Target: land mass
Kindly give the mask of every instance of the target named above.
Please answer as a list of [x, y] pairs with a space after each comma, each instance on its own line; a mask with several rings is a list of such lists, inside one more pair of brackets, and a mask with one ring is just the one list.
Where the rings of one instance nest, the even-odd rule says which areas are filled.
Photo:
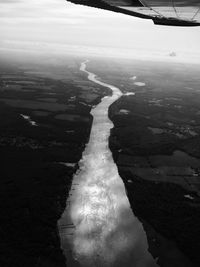
[[[1, 200], [0, 245], [2, 253], [0, 263], [1, 267], [41, 266], [64, 267], [66, 263], [60, 245], [57, 228], [57, 222], [65, 208], [73, 175], [78, 168], [78, 163], [89, 137], [92, 123], [91, 108], [100, 102], [102, 97], [111, 93], [107, 88], [98, 86], [87, 80], [87, 76], [78, 71], [82, 59], [68, 58], [67, 64], [31, 64], [18, 64], [2, 62], [0, 70], [0, 116], [1, 120], [0, 149], [3, 156], [1, 169], [0, 196]], [[88, 65], [89, 70], [98, 75], [99, 79], [120, 88], [124, 95], [109, 107], [109, 117], [114, 123], [109, 142], [113, 157], [118, 167], [119, 173], [124, 182], [131, 207], [133, 211], [143, 224], [149, 243], [149, 250], [161, 266], [200, 266], [199, 252], [200, 244], [199, 226], [200, 222], [200, 184], [199, 180], [200, 170], [200, 123], [198, 67], [158, 62], [99, 60], [93, 59]]]
[[[200, 92], [196, 82], [198, 70], [192, 65], [189, 74], [186, 66], [170, 64], [166, 65], [151, 63], [142, 63], [138, 65], [130, 63], [128, 73], [132, 68], [132, 73], [126, 81], [119, 71], [125, 72], [124, 62], [104, 75], [107, 81], [120, 84], [122, 91], [126, 94], [110, 106], [109, 115], [114, 124], [110, 138], [110, 149], [112, 150], [114, 159], [118, 167], [119, 173], [124, 182], [129, 200], [134, 213], [142, 221], [147, 234], [151, 252], [158, 260], [159, 266], [200, 266], [199, 252], [200, 246], [199, 230], [200, 218], [200, 159], [200, 126], [199, 108]], [[135, 92], [135, 95], [127, 94], [127, 92]], [[156, 76], [156, 81], [152, 80], [153, 76]], [[116, 82], [113, 76], [118, 77]], [[180, 251], [173, 248], [175, 245]], [[147, 76], [151, 74], [151, 79]]]
[[78, 167], [78, 161], [82, 158], [82, 153], [89, 138], [92, 121], [90, 113], [91, 108], [100, 102], [103, 96], [110, 94], [109, 90], [93, 84], [87, 80], [87, 76], [78, 71], [81, 60], [68, 58], [67, 65], [39, 64], [15, 64], [3, 61], [0, 68], [0, 118], [1, 122], [0, 129], [0, 149], [2, 157], [0, 172], [1, 179], [0, 184], [0, 204], [1, 208], [0, 235], [0, 246], [1, 250], [0, 263], [1, 267], [44, 266], [66, 267], [66, 261], [61, 250], [57, 227], [57, 222], [65, 208], [73, 175]]

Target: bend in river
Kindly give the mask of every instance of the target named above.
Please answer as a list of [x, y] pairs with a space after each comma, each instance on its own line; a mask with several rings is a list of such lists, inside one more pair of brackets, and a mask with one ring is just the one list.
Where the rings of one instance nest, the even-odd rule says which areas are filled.
[[[99, 81], [94, 74], [86, 70], [86, 61], [81, 64], [80, 70], [88, 74], [88, 79], [99, 85], [110, 88], [113, 92], [112, 96], [104, 97], [101, 102], [92, 110], [93, 122], [90, 138], [79, 164], [79, 171], [74, 175], [70, 199], [70, 206], [66, 208], [58, 224], [62, 248], [67, 260], [69, 257], [69, 247], [70, 245], [74, 258], [80, 263], [76, 266], [93, 267], [115, 267], [119, 266], [124, 267], [153, 267], [158, 266], [148, 251], [147, 239], [141, 223], [134, 215], [130, 207], [123, 182], [118, 173], [117, 167], [113, 160], [111, 152], [108, 146], [108, 140], [110, 133], [110, 129], [114, 126], [108, 117], [108, 107], [122, 95], [121, 91], [115, 86]], [[68, 228], [69, 224], [74, 225], [74, 228]], [[66, 265], [70, 267], [77, 265], [71, 264]]]

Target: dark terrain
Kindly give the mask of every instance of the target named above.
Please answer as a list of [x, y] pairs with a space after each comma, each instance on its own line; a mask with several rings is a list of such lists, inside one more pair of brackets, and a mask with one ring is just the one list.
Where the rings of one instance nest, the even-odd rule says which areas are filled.
[[40, 65], [13, 64], [2, 61], [0, 69], [0, 148], [1, 152], [0, 185], [0, 203], [1, 207], [0, 234], [0, 267], [27, 267], [51, 266], [60, 267], [65, 266], [65, 259], [60, 248], [60, 243], [57, 230], [57, 221], [60, 217], [66, 205], [66, 201], [71, 184], [73, 173], [77, 170], [79, 161], [89, 137], [92, 120], [90, 113], [91, 107], [99, 102], [102, 96], [109, 93], [106, 89], [100, 88], [87, 81], [87, 77], [80, 73], [79, 69], [81, 60], [68, 59], [65, 65], [48, 64]]
[[[104, 80], [121, 88], [123, 92], [135, 92], [135, 95], [123, 96], [110, 107], [109, 115], [114, 124], [110, 139], [110, 146], [121, 177], [124, 181], [131, 206], [137, 217], [142, 221], [147, 234], [151, 252], [155, 257], [159, 257], [159, 266], [200, 266], [200, 258], [199, 254], [200, 246], [200, 155], [200, 84], [198, 79], [200, 68], [194, 65], [185, 65], [172, 63], [136, 62], [127, 61], [119, 63], [113, 62], [106, 63], [100, 61], [95, 71]], [[181, 252], [174, 250], [170, 248], [177, 247]], [[181, 250], [186, 257], [182, 259]], [[167, 260], [165, 253], [170, 253]], [[95, 68], [94, 63], [91, 69]]]
[[[81, 59], [70, 59], [52, 64], [17, 64], [2, 61], [0, 69], [0, 116], [1, 120], [0, 147], [2, 158], [0, 172], [1, 179], [0, 183], [1, 213], [0, 228], [1, 246], [0, 266], [5, 267], [60, 267], [65, 266], [65, 259], [60, 248], [60, 243], [57, 230], [57, 222], [66, 206], [66, 201], [71, 185], [72, 177], [78, 167], [78, 163], [89, 137], [92, 120], [90, 113], [92, 106], [97, 104], [103, 96], [110, 94], [108, 90], [88, 81], [86, 75], [79, 72]], [[142, 222], [148, 238], [150, 252], [158, 261], [160, 266], [185, 267], [200, 265], [199, 251], [200, 247], [200, 184], [199, 180], [200, 170], [200, 97], [199, 66], [133, 61], [117, 62], [113, 60], [93, 60], [88, 65], [89, 70], [97, 74], [101, 80], [117, 86], [125, 93], [135, 92], [135, 95], [124, 95], [110, 107], [109, 115], [114, 124], [110, 139], [110, 146], [121, 177], [124, 182], [133, 212]]]

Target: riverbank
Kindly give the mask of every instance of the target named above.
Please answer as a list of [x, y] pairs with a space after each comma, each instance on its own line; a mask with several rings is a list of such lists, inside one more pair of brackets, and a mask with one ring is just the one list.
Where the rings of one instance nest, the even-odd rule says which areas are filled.
[[60, 245], [57, 227], [57, 221], [63, 212], [71, 185], [73, 175], [78, 168], [77, 164], [82, 157], [82, 153], [89, 138], [92, 121], [90, 113], [91, 108], [99, 103], [102, 97], [110, 94], [109, 90], [96, 86], [90, 82], [82, 75], [78, 71], [80, 59], [68, 58], [64, 65], [55, 66], [47, 63], [42, 65], [22, 64], [15, 64], [7, 62], [1, 64], [0, 71], [0, 117], [1, 121], [0, 130], [0, 150], [2, 156], [0, 172], [0, 205], [1, 211], [0, 232], [1, 246], [0, 267], [19, 267], [24, 266], [33, 267], [37, 266], [48, 267], [66, 267], [65, 260]]
[[[109, 143], [113, 156], [125, 185], [132, 208], [141, 221], [146, 221], [157, 234], [163, 238], [157, 243], [158, 252], [153, 255], [158, 256], [160, 247], [163, 251], [162, 255], [171, 250], [171, 244], [183, 253], [185, 257], [190, 259], [192, 266], [200, 266], [199, 252], [200, 248], [199, 231], [200, 206], [199, 191], [200, 186], [199, 177], [200, 152], [199, 103], [200, 99], [199, 90], [199, 66], [168, 63], [131, 60], [99, 60], [91, 62], [89, 67], [99, 75], [103, 81], [118, 86], [123, 93], [128, 95], [122, 97], [109, 108], [109, 117], [114, 125], [111, 134]], [[155, 249], [152, 233], [148, 228], [150, 244]], [[163, 239], [170, 242], [170, 246], [162, 246]], [[173, 264], [169, 261], [168, 266], [177, 266], [177, 260]], [[185, 266], [179, 258], [179, 266]]]
[[[199, 137], [197, 136], [190, 138], [190, 147], [187, 145], [189, 140], [185, 139], [185, 143], [179, 139], [176, 145], [187, 147], [187, 151], [194, 151], [194, 154], [191, 156], [182, 151], [176, 151], [176, 147], [173, 146], [174, 138], [173, 133], [152, 133], [148, 127], [153, 127], [153, 129], [163, 129], [164, 121], [155, 120], [151, 115], [151, 110], [156, 109], [146, 105], [147, 99], [151, 97], [156, 102], [155, 92], [153, 96], [142, 96], [139, 94], [133, 97], [123, 97], [112, 105], [109, 111], [109, 115], [115, 126], [111, 131], [110, 144], [114, 159], [118, 167], [119, 173], [125, 184], [131, 206], [136, 215], [143, 222], [147, 234], [151, 252], [154, 256], [159, 258], [158, 263], [162, 266], [198, 266], [200, 261], [199, 256], [199, 235], [198, 235], [200, 211], [198, 174], [195, 173], [198, 168], [199, 160], [195, 156], [196, 150], [192, 150], [194, 141]], [[118, 111], [126, 109], [128, 114], [122, 114]], [[179, 114], [172, 113], [178, 119]], [[164, 108], [161, 105], [160, 110]]]

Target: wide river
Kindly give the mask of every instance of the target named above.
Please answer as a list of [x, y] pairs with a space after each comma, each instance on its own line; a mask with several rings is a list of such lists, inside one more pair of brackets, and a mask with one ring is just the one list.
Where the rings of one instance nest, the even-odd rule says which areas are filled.
[[107, 96], [102, 99], [101, 103], [92, 109], [93, 121], [90, 138], [79, 164], [79, 171], [74, 175], [72, 187], [67, 207], [58, 223], [58, 227], [61, 241], [61, 246], [67, 262], [68, 267], [76, 266], [93, 267], [155, 267], [157, 265], [148, 250], [147, 238], [141, 223], [134, 215], [130, 207], [123, 182], [119, 175], [117, 167], [113, 160], [111, 152], [108, 145], [108, 140], [110, 133], [110, 129], [114, 126], [108, 117], [108, 107], [122, 95], [122, 92], [116, 87], [98, 80], [95, 74], [88, 72], [86, 68], [87, 60], [81, 64], [80, 71], [84, 72], [88, 75], [88, 79], [97, 84], [110, 88], [113, 92], [112, 96]]

